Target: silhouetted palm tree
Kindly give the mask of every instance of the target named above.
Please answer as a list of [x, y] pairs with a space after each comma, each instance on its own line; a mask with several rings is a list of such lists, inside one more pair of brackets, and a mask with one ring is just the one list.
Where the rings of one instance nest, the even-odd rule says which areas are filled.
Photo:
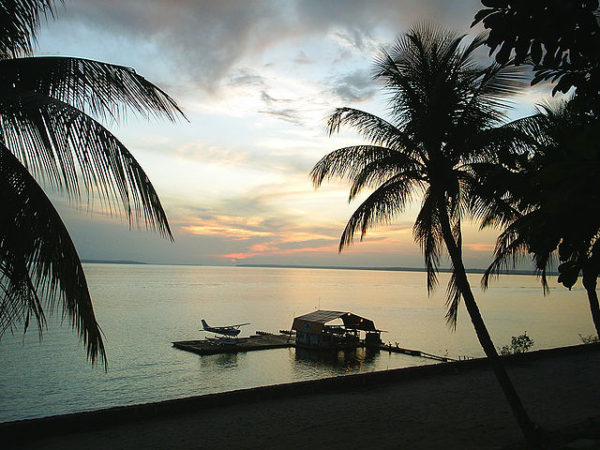
[[492, 275], [498, 275], [504, 268], [515, 265], [519, 259], [532, 255], [535, 266], [540, 273], [543, 287], [547, 289], [546, 271], [557, 255], [560, 262], [558, 281], [570, 289], [576, 282], [581, 271], [583, 285], [587, 292], [594, 325], [600, 338], [600, 308], [596, 291], [597, 278], [600, 273], [600, 214], [597, 206], [600, 202], [600, 190], [598, 183], [600, 176], [600, 122], [581, 111], [577, 103], [570, 102], [551, 107], [543, 107], [540, 114], [521, 121], [521, 127], [532, 136], [530, 152], [516, 157], [517, 163], [479, 169], [481, 184], [487, 187], [489, 196], [479, 196], [483, 225], [497, 225], [505, 228], [497, 240], [494, 259], [481, 281], [487, 287]]
[[522, 84], [522, 75], [513, 69], [497, 66], [483, 67], [476, 63], [474, 53], [483, 43], [483, 36], [477, 37], [469, 44], [463, 44], [463, 37], [432, 26], [418, 26], [396, 41], [390, 52], [383, 52], [376, 61], [375, 78], [385, 81], [385, 89], [390, 95], [391, 122], [353, 108], [339, 108], [329, 117], [328, 128], [330, 135], [344, 125], [354, 128], [371, 143], [338, 149], [322, 158], [312, 170], [311, 177], [317, 188], [326, 179], [337, 177], [351, 181], [350, 201], [365, 188], [375, 189], [352, 215], [341, 237], [339, 250], [353, 242], [354, 233], [360, 230], [362, 238], [370, 227], [379, 222], [387, 222], [403, 211], [416, 194], [422, 194], [421, 208], [413, 228], [414, 236], [424, 252], [428, 290], [433, 289], [437, 282], [438, 265], [444, 244], [451, 259], [453, 270], [448, 288], [448, 322], [455, 327], [459, 302], [463, 298], [477, 335], [522, 429], [528, 441], [534, 445], [536, 438], [533, 427], [501, 362], [480, 313], [469, 284], [462, 259], [461, 221], [471, 198], [479, 187], [470, 169], [471, 162], [495, 160], [498, 150], [519, 144], [514, 139], [517, 130], [508, 126], [498, 127], [503, 117], [497, 107], [505, 104], [504, 97], [514, 93]]
[[182, 113], [170, 97], [129, 68], [78, 58], [50, 57], [31, 57], [33, 40], [41, 18], [53, 14], [54, 0], [5, 0], [0, 11], [0, 210], [0, 335], [21, 325], [27, 330], [31, 320], [36, 320], [41, 334], [46, 321], [44, 312], [58, 309], [63, 317], [67, 316], [87, 347], [87, 355], [93, 363], [99, 358], [106, 364], [106, 357], [100, 329], [96, 321], [82, 266], [74, 246], [60, 217], [33, 176], [78, 201], [84, 192], [88, 203], [95, 196], [100, 196], [103, 206], [113, 211], [121, 208], [128, 216], [130, 225], [142, 224], [172, 239], [167, 219], [156, 193], [144, 171], [122, 143], [95, 119], [117, 119], [127, 108], [144, 115], [162, 116], [172, 120]]

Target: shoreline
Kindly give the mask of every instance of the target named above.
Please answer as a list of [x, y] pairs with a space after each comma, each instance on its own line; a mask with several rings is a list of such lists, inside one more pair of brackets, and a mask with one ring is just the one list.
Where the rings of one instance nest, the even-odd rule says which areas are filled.
[[[175, 418], [228, 410], [259, 409], [264, 405], [274, 403], [302, 403], [312, 399], [316, 402], [327, 396], [347, 396], [366, 391], [399, 389], [412, 383], [434, 385], [453, 377], [459, 382], [473, 374], [489, 376], [488, 362], [485, 358], [382, 371], [259, 387], [143, 404], [115, 407], [99, 410], [0, 423], [0, 433], [14, 445], [35, 444], [38, 440], [78, 438], [72, 432], [92, 434], [109, 430], [116, 427], [135, 427], [156, 421], [169, 421]], [[533, 351], [525, 354], [505, 358], [510, 371], [519, 371], [533, 365], [554, 362], [561, 358], [596, 359], [600, 362], [600, 344], [585, 344], [575, 346]], [[507, 405], [499, 404], [504, 411]], [[518, 428], [514, 425], [514, 432], [518, 433]], [[520, 383], [514, 382], [518, 390]], [[596, 415], [600, 416], [600, 406]]]
[[[365, 266], [307, 265], [281, 264], [254, 264], [248, 263], [226, 264], [219, 265], [211, 264], [178, 263], [156, 262], [150, 262], [129, 260], [82, 259], [81, 263], [99, 265], [105, 264], [110, 265], [135, 265], [158, 266], [174, 266], [197, 267], [226, 267], [231, 268], [235, 267], [248, 268], [294, 269], [314, 269], [337, 270], [364, 271], [410, 272], [426, 273], [427, 269], [422, 267], [382, 266]], [[513, 275], [540, 276], [535, 270], [521, 269], [504, 269], [499, 272], [500, 275]], [[468, 274], [483, 275], [487, 269], [480, 268], [467, 268], [465, 269]], [[440, 273], [452, 273], [452, 268], [443, 267], [438, 269]], [[559, 272], [553, 271], [548, 271], [547, 276], [557, 276]]]

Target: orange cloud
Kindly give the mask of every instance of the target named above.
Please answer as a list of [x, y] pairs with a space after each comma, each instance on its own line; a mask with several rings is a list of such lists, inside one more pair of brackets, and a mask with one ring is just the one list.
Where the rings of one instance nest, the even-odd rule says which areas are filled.
[[228, 254], [220, 255], [220, 257], [224, 259], [228, 259], [232, 262], [234, 262], [241, 259], [245, 259], [253, 257], [258, 255], [258, 253], [232, 253]]
[[262, 243], [260, 244], [251, 245], [250, 250], [258, 253], [270, 251], [274, 251], [278, 250], [277, 247], [274, 247], [266, 243]]
[[465, 247], [472, 251], [477, 252], [493, 252], [495, 245], [490, 243], [472, 243], [470, 244], [464, 244], [464, 248]]
[[276, 247], [264, 244], [258, 244], [250, 247], [251, 252], [246, 252], [232, 253], [220, 255], [221, 258], [228, 259], [233, 262], [237, 260], [246, 259], [258, 256], [263, 256], [286, 255], [298, 253], [311, 253], [309, 252], [320, 253], [326, 252], [328, 253], [337, 252], [337, 245], [332, 245], [317, 247], [309, 247], [289, 249], [280, 249]]
[[245, 240], [254, 237], [262, 237], [271, 236], [272, 232], [261, 231], [245, 228], [233, 226], [229, 226], [225, 224], [221, 225], [214, 224], [216, 225], [189, 225], [180, 227], [181, 230], [196, 235], [223, 235], [230, 239], [239, 240]]

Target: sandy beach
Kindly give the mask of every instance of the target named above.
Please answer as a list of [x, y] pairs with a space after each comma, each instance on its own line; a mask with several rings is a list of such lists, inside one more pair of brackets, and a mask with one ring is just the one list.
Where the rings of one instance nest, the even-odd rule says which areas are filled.
[[[5, 427], [2, 431], [21, 435], [11, 448], [60, 449], [112, 449], [151, 448], [155, 449], [234, 448], [250, 449], [315, 448], [342, 449], [368, 448], [387, 449], [479, 449], [520, 448], [521, 434], [491, 371], [480, 366], [424, 376], [411, 376], [392, 382], [369, 382], [363, 387], [351, 386], [313, 394], [287, 395], [250, 402], [232, 402], [183, 413], [174, 412], [157, 417], [124, 421], [81, 432], [74, 426], [71, 433], [28, 440], [32, 434]], [[580, 438], [587, 437], [580, 430], [600, 421], [600, 350], [595, 345], [581, 351], [581, 347], [566, 351], [533, 353], [531, 359], [510, 364], [509, 372], [532, 419], [548, 433], [560, 432], [560, 437], [553, 440], [556, 448], [599, 448]], [[564, 447], [565, 443], [572, 445], [584, 447]]]

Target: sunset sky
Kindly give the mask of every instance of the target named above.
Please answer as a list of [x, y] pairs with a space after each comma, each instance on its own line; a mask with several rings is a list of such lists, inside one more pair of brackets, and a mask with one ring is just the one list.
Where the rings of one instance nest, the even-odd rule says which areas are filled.
[[[57, 18], [42, 26], [37, 54], [79, 56], [132, 67], [174, 97], [189, 120], [175, 123], [129, 117], [122, 123], [107, 125], [126, 145], [147, 172], [161, 198], [175, 236], [174, 244], [153, 233], [128, 229], [126, 220], [107, 216], [97, 207], [91, 212], [73, 207], [65, 198], [53, 196], [83, 259], [124, 259], [158, 263], [217, 264], [253, 263], [357, 266], [423, 266], [419, 249], [413, 242], [411, 227], [420, 201], [416, 198], [410, 210], [390, 224], [373, 230], [364, 240], [338, 255], [337, 244], [342, 228], [361, 199], [348, 204], [348, 185], [331, 182], [315, 191], [308, 177], [309, 170], [325, 154], [340, 147], [361, 142], [352, 131], [329, 137], [325, 134], [325, 118], [335, 107], [350, 106], [386, 116], [386, 97], [371, 77], [372, 61], [377, 52], [418, 21], [435, 22], [465, 33], [476, 33], [468, 28], [481, 2], [473, 0], [342, 1], [276, 0], [271, 1], [71, 0], [57, 10]], [[478, 232], [475, 225], [465, 224], [465, 258], [467, 267], [487, 267], [497, 231]], [[511, 119], [534, 112], [533, 105], [550, 97], [548, 87], [537, 87], [515, 98]]]

